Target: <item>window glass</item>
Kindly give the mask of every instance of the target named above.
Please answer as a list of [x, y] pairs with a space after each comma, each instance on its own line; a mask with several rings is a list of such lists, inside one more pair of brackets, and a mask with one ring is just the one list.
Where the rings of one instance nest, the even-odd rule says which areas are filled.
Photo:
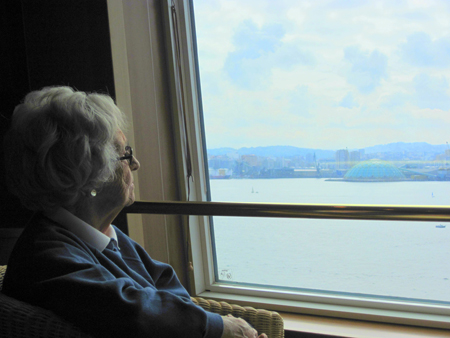
[[[273, 1], [195, 0], [194, 4], [205, 133], [207, 146], [211, 199], [215, 201], [406, 205], [450, 205], [450, 152], [448, 131], [450, 127], [450, 3], [446, 1]], [[450, 270], [446, 259], [450, 254], [450, 223], [316, 220], [293, 220], [215, 217], [212, 230], [216, 264], [216, 280], [229, 283], [242, 283], [327, 292], [450, 303]]]

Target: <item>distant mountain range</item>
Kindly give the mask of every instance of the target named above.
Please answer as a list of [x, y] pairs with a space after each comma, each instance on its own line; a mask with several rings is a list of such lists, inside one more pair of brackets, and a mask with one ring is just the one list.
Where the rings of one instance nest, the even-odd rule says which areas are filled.
[[[222, 148], [208, 149], [208, 156], [215, 156], [235, 154], [240, 155], [248, 155], [252, 154], [263, 157], [286, 157], [305, 156], [308, 154], [316, 154], [316, 157], [324, 159], [329, 158], [334, 158], [336, 150], [328, 150], [309, 148], [302, 148], [291, 146], [268, 146], [264, 147], [245, 147], [237, 149], [231, 148]], [[444, 153], [447, 148], [447, 145], [434, 145], [424, 142], [415, 142], [411, 143], [399, 142], [382, 145], [379, 145], [363, 148], [366, 154], [377, 153], [400, 153], [404, 152], [433, 153], [437, 154]], [[359, 150], [357, 149], [347, 149], [350, 151]]]
[[397, 143], [392, 143], [384, 145], [380, 145], [364, 148], [366, 153], [391, 152], [412, 152], [435, 153], [444, 153], [447, 148], [449, 147], [445, 144], [439, 145], [432, 145], [428, 143], [424, 142], [415, 142], [411, 143], [399, 142], [395, 142]]

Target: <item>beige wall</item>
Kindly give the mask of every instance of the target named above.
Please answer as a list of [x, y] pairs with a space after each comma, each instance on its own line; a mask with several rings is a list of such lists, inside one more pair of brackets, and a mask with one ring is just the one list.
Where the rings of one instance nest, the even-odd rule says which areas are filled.
[[[108, 0], [114, 71], [117, 101], [118, 105], [123, 109], [129, 118], [129, 127], [127, 136], [134, 149], [141, 166], [135, 177], [136, 193], [137, 200], [160, 201], [180, 200], [177, 185], [177, 166], [173, 139], [172, 116], [170, 108], [170, 95], [168, 82], [161, 2], [156, 0]], [[179, 216], [153, 215], [131, 215], [128, 220], [130, 236], [141, 244], [153, 258], [171, 264], [177, 272], [182, 282], [186, 285], [186, 270], [183, 228]]]

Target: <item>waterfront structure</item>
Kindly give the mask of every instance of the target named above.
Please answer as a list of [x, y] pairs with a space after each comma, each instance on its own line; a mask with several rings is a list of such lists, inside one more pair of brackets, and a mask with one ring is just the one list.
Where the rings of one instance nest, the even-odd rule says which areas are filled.
[[402, 172], [390, 162], [377, 159], [373, 159], [367, 161], [361, 162], [356, 165], [348, 171], [345, 175], [343, 179], [344, 181], [361, 182], [369, 182], [392, 181], [402, 181], [406, 179]]
[[231, 178], [232, 172], [232, 170], [225, 168], [221, 168], [219, 169], [209, 169], [209, 178], [212, 179], [227, 179]]

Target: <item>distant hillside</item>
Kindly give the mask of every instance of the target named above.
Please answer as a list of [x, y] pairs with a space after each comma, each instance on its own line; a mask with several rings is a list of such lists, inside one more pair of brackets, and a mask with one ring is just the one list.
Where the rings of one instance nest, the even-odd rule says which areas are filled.
[[237, 150], [233, 148], [216, 148], [214, 149], [208, 149], [207, 152], [209, 156], [221, 156], [234, 153], [237, 153]]
[[[233, 154], [242, 155], [248, 155], [252, 154], [263, 157], [286, 157], [305, 156], [308, 154], [316, 154], [316, 158], [321, 159], [330, 159], [334, 158], [336, 150], [327, 150], [308, 148], [302, 148], [291, 146], [269, 146], [265, 147], [244, 147], [239, 149], [229, 148], [224, 148], [208, 149], [208, 156], [220, 156]], [[432, 153], [438, 154], [440, 153], [444, 153], [447, 148], [446, 144], [438, 145], [433, 145], [423, 142], [406, 143], [404, 142], [397, 142], [384, 145], [380, 145], [364, 148], [366, 154], [377, 153], [396, 153], [409, 152]]]
[[238, 151], [239, 155], [252, 154], [259, 156], [284, 157], [307, 156], [305, 155], [309, 154], [313, 155], [315, 153], [317, 158], [330, 158], [334, 157], [334, 151], [328, 150], [315, 149], [307, 148], [301, 148], [290, 146], [270, 146], [266, 147], [262, 147], [240, 148]]
[[378, 145], [370, 147], [365, 148], [365, 153], [389, 152], [393, 153], [395, 152], [399, 153], [404, 152], [412, 152], [435, 153], [444, 153], [448, 146], [443, 144], [441, 145], [432, 145], [428, 143], [424, 142], [404, 143], [406, 142], [398, 142], [396, 143], [392, 143], [384, 145]]
[[331, 150], [326, 150], [306, 148], [301, 148], [290, 146], [269, 146], [265, 147], [252, 147], [248, 148], [246, 147], [238, 149], [226, 148], [208, 149], [208, 156], [217, 156], [234, 154], [243, 155], [248, 155], [252, 154], [257, 156], [266, 157], [286, 157], [305, 156], [309, 154], [313, 155], [315, 153], [317, 158], [333, 158], [335, 152]]

